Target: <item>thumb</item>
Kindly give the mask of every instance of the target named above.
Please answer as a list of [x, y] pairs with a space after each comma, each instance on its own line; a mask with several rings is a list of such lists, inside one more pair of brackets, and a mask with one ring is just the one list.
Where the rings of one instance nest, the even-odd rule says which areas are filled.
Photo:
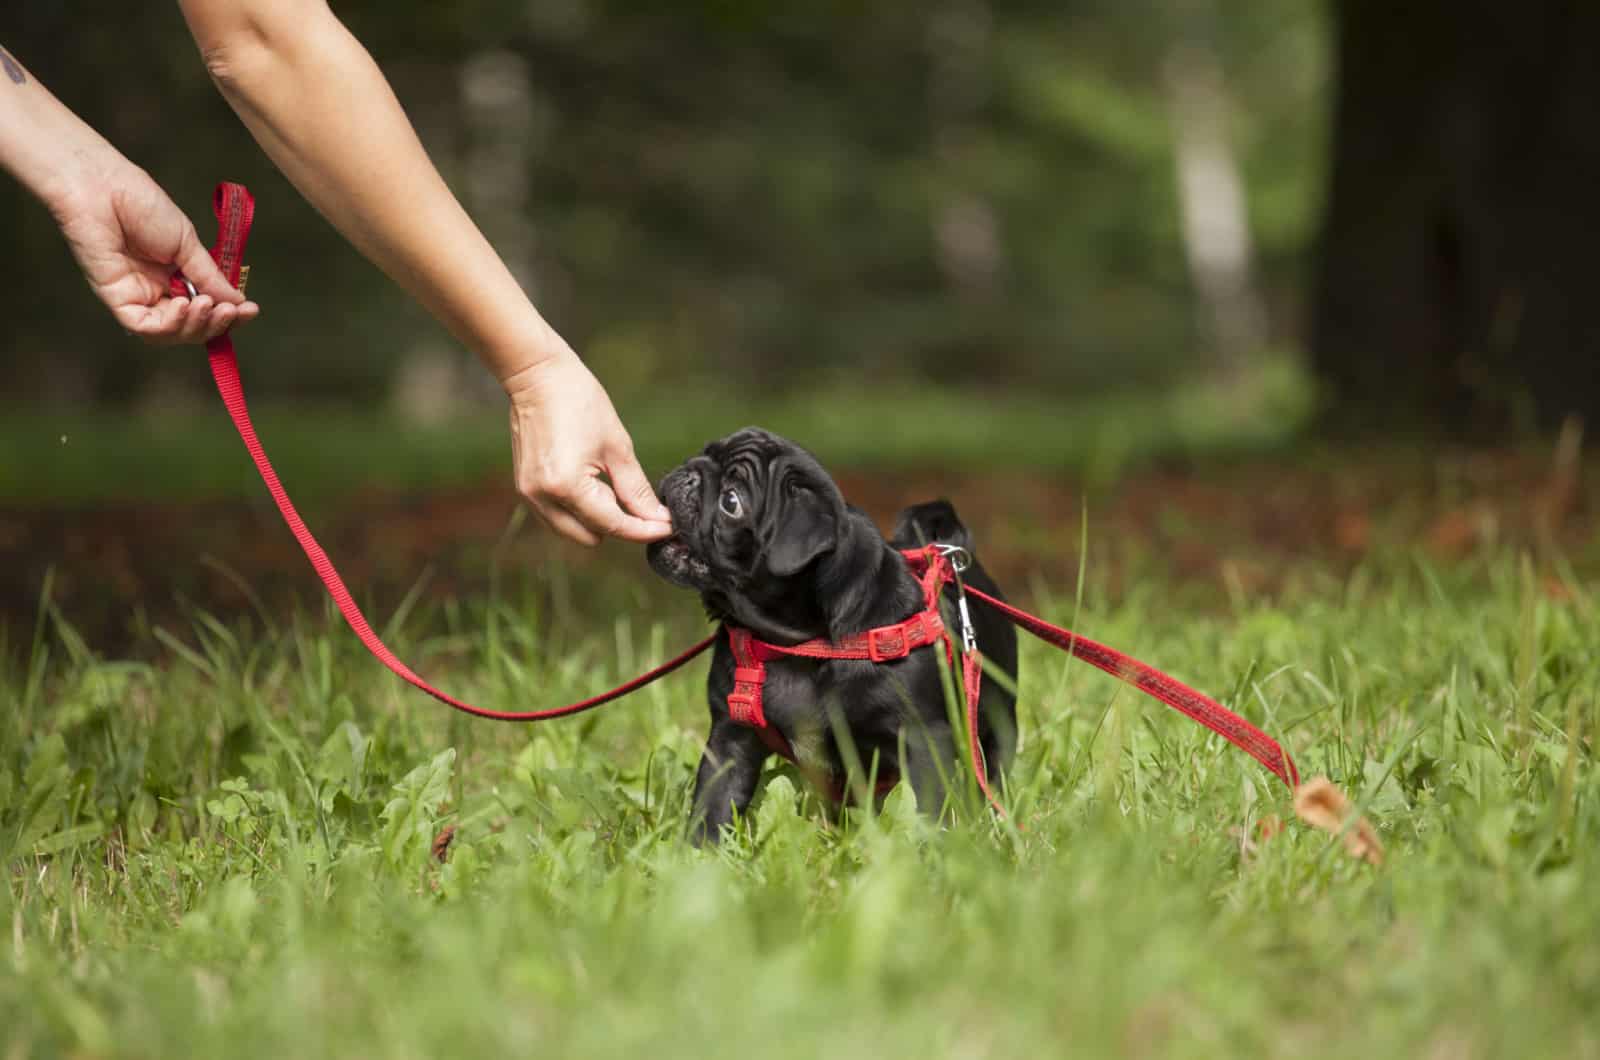
[[653, 521], [670, 522], [670, 512], [658, 499], [648, 479], [630, 450], [626, 456], [611, 460], [607, 469], [617, 499], [626, 510], [643, 519]]
[[565, 509], [594, 534], [612, 536], [641, 543], [662, 539], [670, 535], [672, 527], [666, 522], [651, 522], [628, 514], [619, 507], [612, 487], [594, 477], [586, 477], [575, 494], [564, 502]]
[[201, 243], [192, 225], [186, 225], [174, 262], [198, 293], [211, 296], [216, 303], [241, 304], [246, 297], [229, 283], [207, 250]]

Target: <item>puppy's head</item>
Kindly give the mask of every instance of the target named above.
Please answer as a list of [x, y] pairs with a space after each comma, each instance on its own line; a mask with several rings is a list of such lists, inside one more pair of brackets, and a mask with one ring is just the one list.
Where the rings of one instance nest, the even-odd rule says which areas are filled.
[[670, 511], [674, 530], [672, 536], [647, 547], [651, 568], [671, 582], [700, 592], [707, 597], [733, 600], [781, 589], [834, 549], [845, 517], [845, 505], [837, 487], [811, 454], [790, 441], [757, 428], [747, 428], [706, 446], [704, 451], [664, 477], [657, 491]]

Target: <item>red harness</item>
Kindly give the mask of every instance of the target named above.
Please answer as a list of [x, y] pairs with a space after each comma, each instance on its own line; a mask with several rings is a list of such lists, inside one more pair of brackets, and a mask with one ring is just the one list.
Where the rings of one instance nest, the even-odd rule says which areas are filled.
[[838, 641], [816, 638], [793, 645], [781, 645], [759, 640], [747, 629], [726, 626], [736, 665], [734, 690], [728, 697], [728, 710], [734, 722], [760, 728], [767, 728], [762, 701], [766, 662], [782, 656], [826, 660], [862, 660], [880, 663], [902, 660], [915, 650], [949, 639], [939, 606], [940, 587], [951, 578], [951, 564], [931, 546], [927, 549], [907, 550], [904, 554], [908, 562], [925, 567], [921, 580], [925, 608], [904, 621], [849, 635]]
[[[1000, 613], [1015, 625], [1173, 707], [1246, 751], [1293, 789], [1300, 781], [1292, 759], [1273, 739], [1214, 700], [1138, 660], [1023, 611], [960, 581], [959, 571], [947, 550], [936, 545], [904, 553], [923, 586], [926, 609], [904, 621], [832, 642], [817, 639], [786, 647], [756, 640], [747, 630], [727, 629], [736, 660], [735, 689], [728, 699], [734, 720], [756, 727], [774, 750], [793, 760], [794, 754], [786, 739], [766, 722], [761, 703], [766, 661], [782, 656], [891, 662], [942, 640], [951, 664], [958, 650], [939, 612], [940, 589], [949, 582], [957, 584], [962, 627], [962, 665], [969, 755], [977, 782], [993, 806], [1000, 807], [986, 780], [977, 733], [977, 709], [981, 664], [966, 615], [967, 595]], [[533, 711], [498, 711], [475, 706], [442, 692], [414, 672], [377, 637], [332, 564], [295, 509], [256, 436], [242, 390], [232, 337], [225, 333], [207, 342], [208, 359], [217, 388], [239, 435], [285, 521], [353, 632], [381, 663], [409, 683], [455, 709], [484, 718], [509, 721], [539, 721], [583, 712], [621, 697], [676, 670], [712, 646], [717, 634], [705, 638], [674, 658], [613, 689], [570, 704]], [[237, 285], [254, 210], [254, 199], [242, 185], [225, 182], [217, 187], [213, 203], [220, 234], [212, 253], [229, 282]], [[178, 295], [193, 292], [181, 274], [174, 274], [171, 290]]]
[[[789, 646], [758, 640], [748, 629], [726, 626], [736, 668], [734, 688], [726, 701], [732, 721], [756, 728], [770, 750], [801, 766], [787, 738], [768, 723], [762, 706], [767, 661], [780, 657], [869, 661], [876, 664], [902, 660], [914, 651], [943, 641], [948, 662], [954, 663], [956, 648], [940, 610], [941, 589], [948, 583], [958, 585], [963, 647], [963, 688], [966, 701], [969, 758], [978, 784], [989, 803], [1003, 815], [1004, 811], [990, 787], [977, 734], [977, 710], [981, 679], [981, 662], [971, 630], [955, 555], [964, 551], [936, 544], [901, 552], [914, 572], [920, 568], [919, 581], [924, 597], [924, 609], [898, 623], [878, 627], [834, 641], [820, 637]], [[892, 788], [899, 778], [890, 774], [878, 783], [880, 793]], [[836, 799], [843, 793], [834, 786]]]

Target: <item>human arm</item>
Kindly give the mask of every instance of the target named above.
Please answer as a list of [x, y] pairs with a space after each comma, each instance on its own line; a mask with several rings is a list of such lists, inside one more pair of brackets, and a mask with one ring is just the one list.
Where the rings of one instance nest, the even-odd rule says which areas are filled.
[[[153, 343], [199, 342], [255, 316], [259, 309], [226, 281], [200, 242], [190, 221], [148, 175], [136, 166], [45, 89], [14, 57], [0, 47], [0, 165], [45, 205], [55, 219], [90, 286], [125, 330]], [[198, 291], [197, 298], [170, 297], [168, 283], [174, 269], [181, 269]]]
[[179, 0], [212, 78], [266, 152], [302, 193], [352, 244], [409, 292], [483, 360], [509, 394], [518, 488], [557, 531], [590, 545], [607, 533], [644, 542], [670, 533], [669, 515], [656, 498], [606, 393], [561, 337], [545, 321], [433, 167], [379, 67], [322, 0]]

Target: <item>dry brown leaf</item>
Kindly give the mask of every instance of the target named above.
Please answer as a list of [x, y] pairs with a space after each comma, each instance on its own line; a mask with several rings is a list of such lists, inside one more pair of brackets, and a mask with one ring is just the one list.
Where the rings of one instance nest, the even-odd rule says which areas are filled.
[[1574, 599], [1574, 594], [1570, 586], [1559, 577], [1552, 575], [1546, 575], [1542, 582], [1542, 589], [1546, 598], [1558, 602], [1564, 602]]
[[433, 858], [441, 863], [448, 860], [449, 850], [455, 835], [455, 825], [447, 825], [437, 834], [431, 845], [431, 853]]
[[1358, 817], [1346, 827], [1346, 822], [1354, 813], [1348, 797], [1326, 777], [1316, 777], [1300, 785], [1295, 791], [1294, 806], [1296, 814], [1306, 823], [1335, 835], [1343, 833], [1344, 846], [1351, 856], [1365, 860], [1374, 865], [1381, 865], [1384, 852], [1375, 830], [1364, 817]]
[[1447, 558], [1463, 558], [1491, 536], [1495, 515], [1482, 504], [1446, 511], [1436, 518], [1427, 533], [1427, 545], [1434, 553]]

